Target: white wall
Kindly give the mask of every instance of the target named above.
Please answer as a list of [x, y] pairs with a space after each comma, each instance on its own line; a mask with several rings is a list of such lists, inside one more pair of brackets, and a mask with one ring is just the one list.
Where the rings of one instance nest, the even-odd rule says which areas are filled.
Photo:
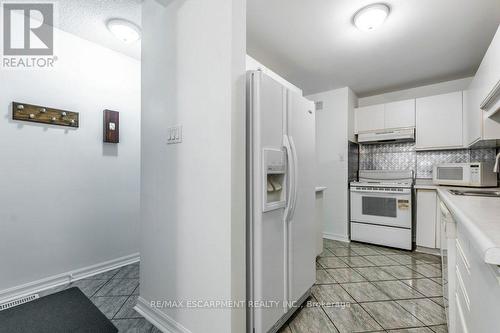
[[[148, 306], [152, 300], [245, 300], [245, 102], [245, 1], [239, 0], [190, 1], [176, 0], [164, 7], [152, 0], [146, 0], [143, 5], [142, 107], [141, 232], [141, 276], [140, 299], [149, 313], [158, 313]], [[245, 325], [245, 309], [238, 310], [206, 308], [194, 309], [185, 308], [160, 308], [161, 317], [192, 332], [243, 332]], [[167, 128], [178, 124], [183, 125], [183, 143], [175, 145], [166, 145]]]
[[246, 55], [246, 69], [249, 70], [260, 70], [275, 80], [289, 89], [298, 93], [303, 96], [303, 91], [299, 88], [291, 83], [285, 80], [285, 79], [275, 72], [271, 70], [255, 59], [248, 55]]
[[316, 185], [328, 187], [324, 194], [325, 217], [326, 223], [323, 230], [326, 238], [348, 240], [348, 138], [353, 138], [353, 110], [356, 105], [357, 99], [351, 89], [348, 87], [307, 96], [310, 100], [323, 102], [323, 109], [316, 112], [316, 154], [318, 179]]
[[361, 98], [358, 101], [359, 106], [364, 106], [380, 104], [408, 99], [417, 98], [454, 92], [462, 90], [466, 90], [472, 81], [472, 77], [443, 82], [440, 83], [402, 90]]
[[[0, 157], [0, 295], [2, 290], [135, 253], [139, 251], [140, 111], [140, 62], [69, 34], [56, 30], [58, 60], [54, 70], [1, 71], [0, 76]], [[80, 112], [80, 128], [76, 129], [13, 121], [11, 115], [12, 101], [34, 104]], [[120, 111], [120, 126], [121, 142], [117, 145], [102, 144], [102, 113], [105, 108]]]

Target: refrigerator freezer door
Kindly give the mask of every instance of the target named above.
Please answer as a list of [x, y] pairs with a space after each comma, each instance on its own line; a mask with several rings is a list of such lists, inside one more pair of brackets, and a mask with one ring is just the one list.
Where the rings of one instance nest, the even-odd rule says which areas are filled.
[[314, 103], [293, 92], [288, 91], [287, 134], [290, 138], [295, 164], [294, 168], [296, 176], [288, 178], [295, 180], [293, 186], [296, 190], [296, 194], [292, 203], [291, 214], [287, 223], [288, 243], [288, 271], [289, 275], [288, 282], [288, 302], [296, 302], [311, 288], [315, 281], [315, 259], [316, 255], [315, 220], [315, 132], [315, 110]]
[[293, 187], [295, 183], [293, 177], [295, 174], [295, 168], [294, 170], [295, 164], [293, 158], [292, 147], [290, 142], [290, 138], [286, 135], [283, 136], [284, 147], [286, 152], [287, 160], [287, 185], [286, 203], [284, 217], [285, 215], [284, 221], [289, 221], [291, 214], [292, 204], [294, 197], [293, 198], [295, 191]]
[[[263, 212], [263, 197], [268, 188], [263, 155], [267, 148], [281, 150], [283, 146], [283, 124], [286, 96], [286, 89], [263, 73], [257, 71], [248, 73], [248, 89], [247, 126], [248, 168], [247, 172], [248, 182], [247, 225], [248, 237], [248, 300], [255, 302], [260, 306], [248, 308], [249, 327], [247, 332], [263, 333], [268, 332], [285, 313], [286, 309], [282, 306], [286, 291], [285, 250], [286, 238], [284, 218], [284, 207]], [[279, 306], [273, 303], [271, 307], [266, 307], [270, 302], [278, 302]]]
[[293, 180], [290, 182], [294, 184], [291, 195], [291, 199], [289, 205], [290, 214], [290, 218], [292, 218], [295, 213], [296, 204], [298, 195], [298, 176], [299, 178], [298, 171], [298, 163], [297, 150], [294, 142], [293, 137], [289, 137], [289, 140], [291, 148], [291, 164], [293, 164], [294, 165], [292, 174], [290, 174], [290, 178]]

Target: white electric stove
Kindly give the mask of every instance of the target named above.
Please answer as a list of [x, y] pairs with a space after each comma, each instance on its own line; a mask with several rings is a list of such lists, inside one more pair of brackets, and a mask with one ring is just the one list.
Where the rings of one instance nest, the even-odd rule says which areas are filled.
[[413, 228], [413, 192], [414, 178], [413, 171], [370, 171], [364, 170], [359, 172], [359, 181], [350, 183], [351, 208], [350, 213], [351, 240], [409, 250], [412, 250]]

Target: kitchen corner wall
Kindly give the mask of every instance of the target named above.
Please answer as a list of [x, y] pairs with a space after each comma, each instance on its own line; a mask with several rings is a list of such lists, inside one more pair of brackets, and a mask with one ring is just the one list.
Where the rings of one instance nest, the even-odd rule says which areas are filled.
[[316, 111], [316, 140], [317, 186], [323, 186], [327, 187], [324, 193], [325, 221], [323, 228], [323, 234], [325, 238], [348, 241], [348, 198], [349, 162], [357, 162], [353, 160], [349, 161], [349, 151], [356, 148], [349, 144], [349, 140], [354, 140], [354, 108], [357, 102], [356, 94], [348, 87], [307, 96], [307, 98], [318, 103], [322, 108]]
[[360, 153], [359, 158], [360, 166], [360, 170], [415, 170], [416, 178], [425, 179], [432, 178], [432, 170], [434, 164], [447, 163], [481, 162], [494, 162], [496, 154], [495, 148], [491, 148], [452, 150], [428, 151], [416, 151], [415, 147], [415, 143], [389, 143], [385, 144], [380, 144], [360, 145]]

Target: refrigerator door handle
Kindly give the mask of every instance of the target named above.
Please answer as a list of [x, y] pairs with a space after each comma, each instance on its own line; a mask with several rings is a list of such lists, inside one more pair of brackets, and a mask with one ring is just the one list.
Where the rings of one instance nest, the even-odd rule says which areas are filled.
[[297, 153], [295, 145], [292, 137], [289, 137], [290, 146], [291, 146], [293, 165], [293, 193], [291, 209], [289, 216], [289, 219], [292, 219], [295, 213], [296, 204], [297, 200], [298, 192], [298, 188], [297, 184], [298, 180], [298, 164]]
[[289, 137], [285, 135], [283, 138], [283, 141], [286, 152], [287, 160], [287, 176], [289, 180], [288, 183], [289, 184], [287, 194], [286, 205], [284, 217], [286, 222], [288, 221], [290, 214], [292, 206], [292, 199], [293, 201], [292, 195], [294, 191], [293, 187], [294, 183], [293, 176], [294, 172], [293, 167], [294, 169], [293, 156], [292, 149], [290, 144]]

